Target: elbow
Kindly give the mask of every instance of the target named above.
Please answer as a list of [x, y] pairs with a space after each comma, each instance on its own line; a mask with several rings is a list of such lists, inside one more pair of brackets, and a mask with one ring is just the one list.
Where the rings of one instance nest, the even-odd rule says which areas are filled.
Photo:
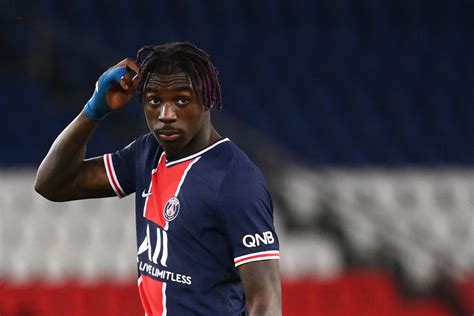
[[39, 194], [45, 198], [50, 201], [56, 202], [60, 202], [65, 200], [61, 199], [58, 193], [58, 190], [51, 189], [48, 185], [48, 181], [45, 181], [40, 178], [37, 173], [35, 180], [34, 186], [34, 190]]
[[62, 202], [67, 200], [62, 198], [61, 197], [54, 193], [53, 193], [50, 191], [45, 190], [40, 187], [37, 187], [35, 184], [35, 191], [43, 197], [50, 201], [55, 202]]
[[49, 192], [48, 191], [44, 185], [36, 179], [35, 181], [34, 188], [36, 192], [45, 198], [51, 201], [55, 201], [55, 199], [54, 195]]
[[34, 185], [34, 189], [37, 193], [46, 198], [48, 198], [47, 195], [46, 187], [43, 180], [42, 182], [40, 177], [38, 173], [37, 172], [35, 179]]

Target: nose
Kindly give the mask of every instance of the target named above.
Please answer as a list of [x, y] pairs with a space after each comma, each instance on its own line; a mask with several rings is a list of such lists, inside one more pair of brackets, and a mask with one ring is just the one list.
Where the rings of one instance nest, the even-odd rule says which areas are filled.
[[165, 103], [162, 107], [160, 111], [158, 119], [162, 122], [165, 123], [171, 123], [175, 122], [177, 118], [176, 115], [175, 110], [173, 105], [168, 103]]

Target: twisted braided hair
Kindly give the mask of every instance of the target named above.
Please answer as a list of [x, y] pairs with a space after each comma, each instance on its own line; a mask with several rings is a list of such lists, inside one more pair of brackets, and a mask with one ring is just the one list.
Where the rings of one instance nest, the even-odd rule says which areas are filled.
[[137, 93], [140, 103], [149, 77], [151, 73], [155, 73], [165, 75], [175, 74], [181, 72], [187, 73], [194, 89], [199, 99], [206, 108], [211, 108], [215, 106], [220, 110], [222, 107], [222, 101], [220, 85], [217, 77], [218, 71], [211, 62], [208, 54], [203, 50], [188, 42], [174, 42], [156, 46], [146, 46], [140, 49], [137, 54], [137, 61], [140, 67], [139, 78]]

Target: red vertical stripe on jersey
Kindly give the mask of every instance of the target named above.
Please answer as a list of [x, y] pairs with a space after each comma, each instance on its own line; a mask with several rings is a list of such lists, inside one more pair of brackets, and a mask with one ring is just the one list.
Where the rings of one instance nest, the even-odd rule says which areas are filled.
[[165, 307], [163, 303], [163, 287], [165, 286], [164, 282], [160, 282], [144, 275], [141, 275], [142, 281], [139, 287], [139, 292], [144, 309], [147, 316], [162, 316], [164, 311]]
[[149, 196], [146, 208], [145, 217], [149, 220], [164, 228], [166, 224], [166, 221], [164, 217], [164, 208], [169, 199], [175, 196], [178, 186], [187, 168], [194, 160], [194, 159], [177, 164], [170, 167], [165, 167], [166, 160], [164, 156], [160, 161], [156, 172], [152, 174], [151, 196]]
[[[152, 172], [151, 183], [150, 196], [148, 196], [145, 205], [145, 218], [157, 224], [165, 230], [168, 229], [166, 220], [164, 216], [164, 207], [169, 200], [176, 195], [179, 187], [183, 182], [192, 164], [198, 161], [200, 157], [179, 163], [170, 167], [166, 167], [166, 158], [161, 156], [156, 172]], [[162, 316], [167, 314], [166, 299], [166, 283], [153, 279], [142, 274], [142, 281], [139, 287], [140, 296], [147, 315]], [[165, 245], [163, 244], [163, 249], [167, 249]], [[162, 242], [165, 243], [165, 238]], [[161, 261], [165, 266], [167, 265]]]

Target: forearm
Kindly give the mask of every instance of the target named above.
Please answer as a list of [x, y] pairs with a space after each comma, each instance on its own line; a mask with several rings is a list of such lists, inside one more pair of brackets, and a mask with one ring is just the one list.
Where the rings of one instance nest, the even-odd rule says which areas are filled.
[[39, 168], [36, 177], [35, 190], [48, 199], [55, 201], [65, 201], [79, 199], [105, 197], [111, 196], [115, 193], [110, 186], [102, 159], [100, 157], [84, 160], [88, 141], [100, 121], [112, 110], [120, 109], [130, 100], [134, 93], [134, 82], [129, 72], [130, 68], [138, 74], [139, 68], [134, 60], [127, 58], [110, 68], [100, 76], [93, 94], [84, 107], [83, 111], [67, 126], [54, 142]]
[[254, 262], [242, 265], [239, 269], [247, 302], [247, 308], [251, 316], [279, 316], [282, 314], [281, 307], [281, 289], [279, 269], [279, 264], [278, 260], [266, 260], [264, 261]]
[[97, 126], [97, 122], [89, 119], [82, 111], [61, 133], [55, 140], [48, 153], [42, 162], [37, 172], [35, 184], [35, 190], [42, 195], [49, 199], [54, 200], [58, 199], [61, 190], [73, 183], [79, 171], [85, 157], [86, 147], [89, 139]]
[[272, 299], [257, 299], [253, 302], [249, 302], [248, 306], [249, 316], [278, 316], [282, 315], [281, 304], [280, 300], [275, 297]]

